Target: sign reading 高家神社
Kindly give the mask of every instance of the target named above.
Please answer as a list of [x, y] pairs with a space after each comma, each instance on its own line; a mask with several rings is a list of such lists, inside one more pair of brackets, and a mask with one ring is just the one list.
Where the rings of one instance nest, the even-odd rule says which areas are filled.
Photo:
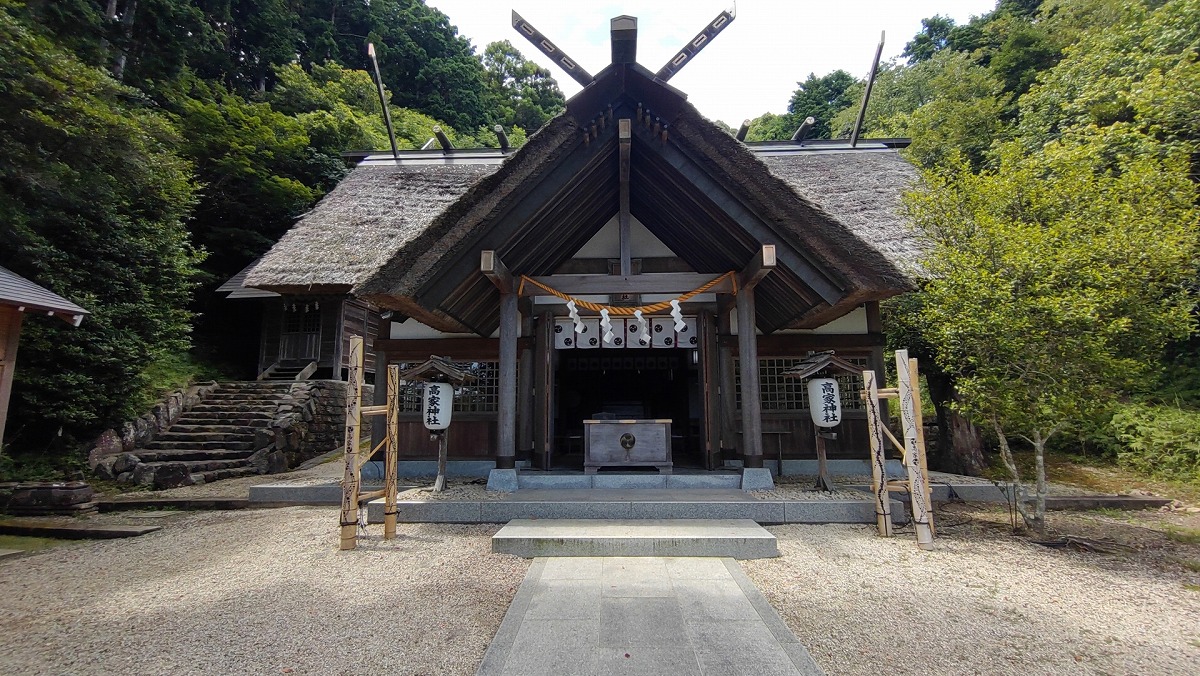
[[453, 386], [445, 383], [426, 383], [424, 389], [424, 399], [422, 409], [422, 417], [425, 427], [430, 430], [445, 430], [450, 424], [453, 405]]
[[817, 378], [809, 381], [807, 386], [810, 412], [814, 424], [820, 427], [833, 427], [840, 423], [841, 417], [841, 409], [840, 398], [837, 381], [831, 378]]

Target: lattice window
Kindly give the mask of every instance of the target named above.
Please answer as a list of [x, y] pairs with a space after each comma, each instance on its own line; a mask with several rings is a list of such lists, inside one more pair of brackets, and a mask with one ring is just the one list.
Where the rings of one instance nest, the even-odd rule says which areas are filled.
[[[761, 407], [763, 411], [779, 412], [808, 410], [806, 380], [784, 377], [783, 373], [795, 366], [802, 358], [761, 358], [759, 362], [759, 371]], [[861, 410], [864, 404], [857, 395], [862, 386], [861, 375], [840, 374], [834, 377], [838, 382], [840, 398], [843, 410]], [[734, 359], [736, 407], [741, 410], [741, 382], [740, 361]], [[868, 356], [860, 357], [843, 357], [846, 361], [868, 369]]]
[[[455, 362], [455, 367], [475, 376], [475, 380], [460, 387], [456, 388], [453, 411], [467, 413], [489, 413], [498, 411], [499, 388], [498, 379], [499, 363], [490, 361]], [[421, 393], [417, 382], [401, 388], [400, 412], [420, 413], [421, 408]], [[401, 372], [418, 365], [417, 363], [398, 363]]]

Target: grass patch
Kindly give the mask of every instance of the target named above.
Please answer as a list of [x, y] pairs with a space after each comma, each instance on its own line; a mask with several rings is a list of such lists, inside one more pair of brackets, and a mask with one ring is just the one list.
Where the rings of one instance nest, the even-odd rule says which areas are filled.
[[1168, 556], [1167, 559], [1172, 562], [1175, 563], [1192, 572], [1200, 572], [1200, 561], [1180, 557]]
[[1188, 583], [1184, 583], [1183, 586], [1185, 590], [1196, 592], [1200, 592], [1200, 584]]
[[178, 354], [173, 353], [164, 355], [148, 365], [145, 371], [146, 385], [139, 394], [135, 409], [144, 412], [171, 391], [185, 388], [193, 383], [207, 381], [226, 379], [229, 370], [222, 366], [201, 360], [188, 353]]
[[49, 538], [23, 536], [5, 535], [0, 535], [0, 549], [10, 549], [28, 551], [39, 551], [67, 543], [69, 541]]
[[[1099, 493], [1112, 494], [1122, 494], [1137, 490], [1182, 501], [1191, 504], [1200, 504], [1200, 485], [1145, 476], [1128, 468], [1117, 465], [1114, 460], [1079, 454], [1048, 451], [1045, 458], [1047, 479], [1052, 482], [1075, 486]], [[1014, 451], [1014, 459], [1023, 480], [1031, 489], [1035, 479], [1034, 466], [1034, 455], [1032, 450], [1016, 447]], [[1011, 480], [1004, 466], [996, 459], [986, 474], [986, 478], [1003, 482]]]
[[1167, 539], [1177, 542], [1187, 544], [1200, 544], [1200, 529], [1181, 528], [1173, 525], [1168, 525], [1165, 531]]

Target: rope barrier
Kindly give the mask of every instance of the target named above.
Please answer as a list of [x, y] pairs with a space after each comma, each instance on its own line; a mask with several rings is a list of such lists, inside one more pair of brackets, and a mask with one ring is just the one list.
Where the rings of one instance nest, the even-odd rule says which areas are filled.
[[[527, 282], [562, 300], [575, 303], [575, 305], [595, 312], [606, 310], [613, 316], [634, 316], [637, 312], [650, 313], [657, 312], [671, 308], [671, 301], [665, 301], [636, 307], [612, 306], [577, 299], [544, 284], [532, 278], [522, 275], [518, 289], [518, 295], [522, 294]], [[695, 296], [707, 291], [728, 278], [733, 282], [733, 294], [737, 294], [736, 272], [730, 271], [675, 299], [679, 302], [684, 302]]]

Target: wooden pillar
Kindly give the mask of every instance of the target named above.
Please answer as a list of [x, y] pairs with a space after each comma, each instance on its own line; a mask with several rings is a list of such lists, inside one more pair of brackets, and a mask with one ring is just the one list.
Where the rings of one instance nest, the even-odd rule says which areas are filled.
[[[534, 350], [527, 345], [521, 349], [518, 367], [518, 456], [529, 457], [534, 447], [533, 393], [534, 381]], [[526, 300], [524, 309], [519, 304], [518, 310], [521, 314], [521, 336], [528, 337], [534, 335], [535, 324], [531, 304]]]
[[361, 400], [361, 373], [363, 342], [361, 337], [353, 336], [350, 343], [350, 362], [346, 390], [346, 410], [344, 448], [344, 472], [342, 484], [342, 495], [340, 527], [340, 549], [345, 550], [355, 549], [356, 538], [359, 484], [359, 473], [358, 450], [360, 440]]
[[517, 339], [520, 317], [517, 306], [518, 299], [516, 293], [501, 293], [500, 305], [499, 372], [498, 385], [498, 445], [496, 455], [496, 469], [511, 469], [515, 468], [517, 405]]
[[880, 403], [876, 373], [872, 370], [862, 371], [871, 454], [870, 461], [872, 472], [872, 493], [875, 499], [875, 510], [877, 522], [877, 531], [880, 536], [890, 537], [894, 534], [890, 511], [890, 497], [887, 486], [886, 460], [883, 430], [883, 422], [880, 416]]
[[554, 342], [553, 338], [554, 318], [551, 312], [541, 314], [536, 331], [535, 374], [534, 421], [534, 450], [539, 466], [543, 469], [550, 469], [553, 438], [553, 416]]
[[705, 467], [710, 471], [720, 466], [721, 427], [720, 420], [718, 341], [716, 319], [712, 313], [705, 311], [700, 313], [698, 320], [700, 367], [701, 396], [703, 411], [703, 440], [702, 445], [705, 455]]
[[763, 468], [763, 452], [761, 430], [761, 402], [755, 321], [754, 293], [753, 288], [744, 288], [739, 290], [736, 300], [740, 372], [741, 380], [742, 454], [745, 468]]
[[[722, 450], [736, 451], [742, 448], [737, 434], [735, 378], [733, 351], [728, 345], [720, 345], [717, 355], [718, 361], [720, 445]], [[731, 323], [730, 319], [734, 304], [732, 296], [727, 294], [719, 294], [718, 299], [717, 330], [718, 338], [732, 336]]]
[[498, 396], [498, 443], [496, 451], [496, 469], [515, 468], [517, 404], [517, 338], [520, 318], [516, 285], [511, 273], [494, 250], [486, 250], [481, 253], [481, 271], [500, 291], [500, 322]]
[[756, 329], [756, 318], [754, 292], [757, 283], [773, 270], [776, 265], [776, 253], [774, 244], [764, 244], [756, 255], [738, 276], [738, 289], [736, 300], [742, 404], [743, 460], [745, 468], [763, 468], [761, 401]]
[[23, 313], [15, 308], [0, 306], [0, 450], [2, 450], [2, 445], [7, 413], [10, 401], [20, 331]]
[[[384, 472], [385, 488], [384, 539], [394, 539], [396, 534], [398, 475], [398, 429], [400, 373], [398, 365], [387, 365], [383, 370], [377, 362], [376, 367], [377, 380], [376, 391], [382, 389], [386, 391], [386, 412], [385, 421], [387, 442], [385, 446], [385, 467]], [[385, 374], [384, 387], [380, 387], [379, 376]]]
[[919, 384], [912, 381], [907, 349], [894, 352], [898, 377], [898, 405], [902, 426], [904, 446], [904, 462], [909, 480], [909, 490], [918, 547], [927, 550], [933, 548], [932, 517], [932, 506], [929, 500], [930, 493], [918, 443], [919, 439], [918, 418], [919, 393], [914, 397], [914, 391], [919, 389]]

